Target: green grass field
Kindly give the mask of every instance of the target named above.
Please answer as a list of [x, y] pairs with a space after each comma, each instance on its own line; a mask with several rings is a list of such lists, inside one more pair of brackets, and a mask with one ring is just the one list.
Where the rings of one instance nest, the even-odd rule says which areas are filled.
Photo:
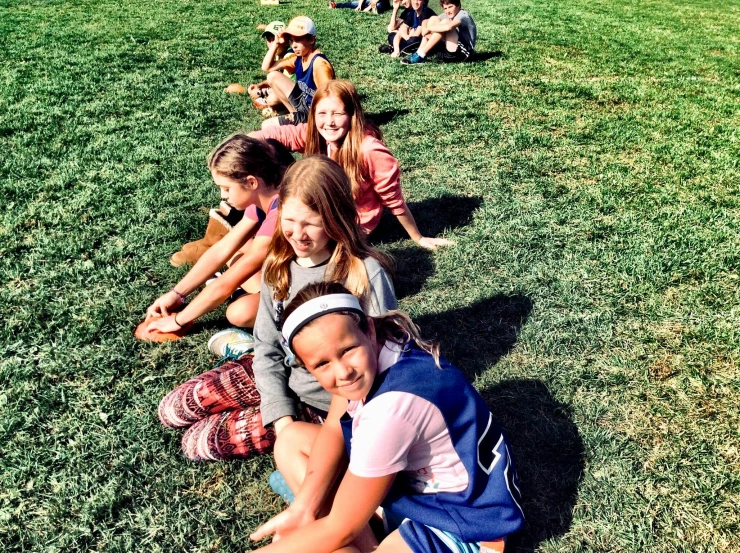
[[342, 77], [354, 81], [402, 165], [404, 189], [422, 230], [456, 239], [458, 246], [427, 254], [389, 228], [381, 246], [397, 257], [400, 303], [440, 342], [444, 353], [468, 372], [510, 434], [525, 497], [528, 527], [512, 551], [573, 552], [740, 552], [740, 349], [740, 5], [735, 1], [635, 0], [463, 0], [478, 23], [480, 63], [405, 67], [376, 52], [385, 35], [386, 18], [327, 8], [320, 0], [291, 0], [278, 7], [260, 8], [256, 0], [0, 1], [0, 186], [4, 206], [0, 228], [0, 348], [0, 550], [10, 552], [235, 552], [253, 549], [247, 534], [282, 506], [266, 486], [272, 459], [206, 464], [187, 463], [179, 453], [180, 434], [158, 425], [156, 403], [171, 388], [213, 365], [205, 340], [227, 322], [217, 312], [181, 342], [162, 345], [137, 342], [131, 334], [150, 301], [184, 274], [167, 261], [184, 241], [199, 238], [217, 195], [203, 158], [216, 143], [235, 130], [257, 128], [262, 120], [246, 99], [221, 92], [229, 82], [256, 82], [263, 49], [255, 24], [306, 13], [317, 21], [320, 42]]

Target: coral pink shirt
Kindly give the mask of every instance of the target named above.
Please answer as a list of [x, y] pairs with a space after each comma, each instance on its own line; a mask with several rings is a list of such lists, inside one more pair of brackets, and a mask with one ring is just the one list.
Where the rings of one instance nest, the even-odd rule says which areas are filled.
[[[372, 135], [366, 135], [361, 146], [361, 155], [369, 180], [360, 183], [360, 194], [355, 198], [361, 227], [368, 233], [375, 229], [379, 223], [383, 207], [387, 207], [394, 216], [402, 215], [407, 209], [401, 188], [399, 162], [384, 144]], [[303, 153], [305, 149], [307, 123], [296, 125], [284, 125], [253, 132], [249, 135], [259, 139], [275, 139], [292, 151]], [[329, 152], [331, 157], [334, 152]]]

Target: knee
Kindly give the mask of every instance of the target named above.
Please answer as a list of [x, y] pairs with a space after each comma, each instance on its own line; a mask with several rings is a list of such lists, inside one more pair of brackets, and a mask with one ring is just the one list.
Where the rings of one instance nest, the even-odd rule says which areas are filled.
[[270, 85], [274, 85], [275, 82], [277, 77], [277, 76], [281, 75], [279, 71], [269, 71], [266, 76], [266, 80]]
[[255, 320], [256, 314], [253, 310], [248, 308], [247, 306], [241, 305], [239, 301], [237, 301], [228, 306], [226, 313], [227, 320], [233, 325], [239, 327], [245, 328], [243, 327], [253, 328]]
[[277, 437], [274, 448], [274, 456], [277, 467], [282, 472], [289, 472], [292, 467], [297, 456], [301, 454], [301, 441], [300, 424], [291, 423], [284, 427]]

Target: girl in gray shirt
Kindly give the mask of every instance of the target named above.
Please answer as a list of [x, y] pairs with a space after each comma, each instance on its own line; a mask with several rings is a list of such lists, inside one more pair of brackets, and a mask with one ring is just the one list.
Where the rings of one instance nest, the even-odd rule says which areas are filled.
[[278, 432], [296, 419], [323, 423], [331, 397], [306, 370], [297, 364], [281, 333], [283, 308], [305, 285], [323, 280], [340, 282], [359, 298], [368, 314], [379, 315], [398, 307], [390, 273], [391, 259], [370, 246], [357, 221], [357, 213], [347, 175], [339, 165], [326, 156], [316, 155], [303, 158], [288, 170], [280, 186], [278, 222], [262, 273], [261, 296], [254, 329], [254, 356], [244, 356], [188, 381], [166, 396], [159, 405], [159, 419], [168, 427], [189, 427], [182, 439], [183, 453], [191, 460], [211, 460], [248, 457], [270, 452]]

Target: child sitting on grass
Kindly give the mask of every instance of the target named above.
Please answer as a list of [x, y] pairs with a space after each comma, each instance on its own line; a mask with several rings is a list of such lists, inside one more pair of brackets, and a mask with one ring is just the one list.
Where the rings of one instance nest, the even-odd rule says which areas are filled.
[[[294, 18], [276, 39], [277, 44], [289, 43], [296, 56], [279, 62], [270, 67], [266, 79], [267, 84], [289, 113], [268, 119], [263, 122], [262, 128], [284, 125], [295, 125], [307, 121], [309, 111], [316, 89], [335, 77], [333, 67], [324, 54], [316, 48], [316, 27], [312, 20], [305, 16], [299, 16]], [[295, 82], [282, 73], [284, 69], [295, 76]]]
[[308, 156], [296, 162], [286, 173], [280, 186], [277, 225], [263, 269], [259, 309], [254, 329], [254, 357], [245, 356], [195, 377], [168, 394], [160, 403], [158, 414], [162, 423], [169, 428], [189, 427], [182, 439], [183, 452], [190, 460], [209, 460], [243, 458], [271, 452], [276, 434], [293, 424], [296, 418], [321, 423], [330, 404], [330, 396], [309, 373], [293, 362], [293, 355], [286, 347], [279, 329], [283, 322], [283, 308], [305, 284], [326, 280], [340, 281], [362, 300], [369, 314], [380, 315], [398, 307], [390, 275], [391, 259], [370, 246], [356, 219], [356, 212], [347, 176], [337, 164], [324, 156]]
[[401, 6], [401, 0], [394, 0], [392, 13], [388, 29], [388, 44], [384, 44], [379, 47], [380, 53], [390, 53], [392, 57], [398, 57], [402, 54], [409, 54], [417, 49], [422, 39], [422, 24], [427, 20], [436, 15], [434, 11], [428, 7], [428, 0], [410, 0], [410, 8], [405, 9], [398, 18], [398, 12]]
[[[280, 42], [277, 38], [285, 27], [284, 23], [280, 21], [274, 21], [265, 26], [262, 37], [267, 42], [267, 50], [261, 65], [261, 70], [268, 74], [276, 65], [282, 62], [288, 63], [296, 57], [295, 53], [290, 49], [290, 45], [286, 42]], [[283, 104], [272, 90], [266, 79], [259, 83], [250, 85], [247, 91], [252, 99], [254, 106], [262, 111], [263, 115], [270, 117], [276, 115], [274, 109]], [[295, 76], [284, 70], [283, 74], [295, 82]]]
[[353, 9], [356, 11], [362, 11], [377, 14], [382, 13], [388, 9], [388, 5], [386, 0], [354, 0], [347, 2], [342, 2], [338, 3], [333, 0], [331, 0], [329, 6], [331, 9]]
[[422, 63], [426, 61], [427, 55], [438, 48], [443, 51], [442, 58], [444, 62], [462, 62], [467, 60], [473, 55], [477, 39], [477, 30], [474, 20], [467, 11], [462, 9], [460, 0], [439, 0], [444, 13], [433, 17], [426, 21], [422, 32], [422, 41], [417, 51], [407, 58], [403, 59], [401, 63], [409, 65]]
[[249, 134], [256, 138], [277, 140], [291, 150], [308, 155], [321, 153], [328, 156], [340, 164], [349, 177], [359, 216], [359, 223], [367, 234], [377, 227], [384, 207], [388, 208], [407, 232], [410, 238], [422, 247], [433, 250], [440, 246], [454, 244], [448, 239], [422, 236], [413, 215], [406, 204], [401, 187], [398, 161], [382, 141], [382, 132], [375, 126], [366, 122], [357, 90], [350, 81], [332, 80], [318, 90], [309, 112], [308, 123], [296, 126], [284, 126], [265, 129]]
[[[277, 540], [258, 551], [266, 553], [291, 553], [295, 551], [359, 553], [454, 553], [503, 552], [506, 538], [521, 529], [523, 521], [517, 477], [505, 436], [483, 399], [459, 370], [440, 357], [438, 346], [421, 339], [416, 325], [403, 313], [395, 311], [379, 316], [367, 316], [358, 299], [339, 283], [327, 282], [305, 286], [285, 308], [282, 335], [295, 360], [333, 396], [324, 426], [293, 422], [278, 436], [275, 448], [276, 465], [295, 496], [290, 506], [250, 535], [256, 541], [273, 534]], [[367, 523], [381, 505], [389, 535], [378, 545]]]
[[[221, 196], [238, 210], [245, 210], [243, 218], [220, 240], [203, 254], [192, 269], [168, 292], [156, 299], [147, 310], [148, 318], [152, 319], [146, 330], [167, 333], [176, 332], [222, 304], [239, 289], [245, 294], [231, 302], [225, 314], [231, 324], [241, 327], [253, 327], [260, 299], [261, 270], [271, 243], [277, 220], [278, 186], [287, 167], [286, 158], [292, 161], [292, 157], [279, 142], [257, 140], [242, 134], [235, 134], [224, 141], [209, 155], [208, 164], [213, 180], [221, 191]], [[230, 268], [208, 285], [187, 305], [186, 298], [226, 265]]]

